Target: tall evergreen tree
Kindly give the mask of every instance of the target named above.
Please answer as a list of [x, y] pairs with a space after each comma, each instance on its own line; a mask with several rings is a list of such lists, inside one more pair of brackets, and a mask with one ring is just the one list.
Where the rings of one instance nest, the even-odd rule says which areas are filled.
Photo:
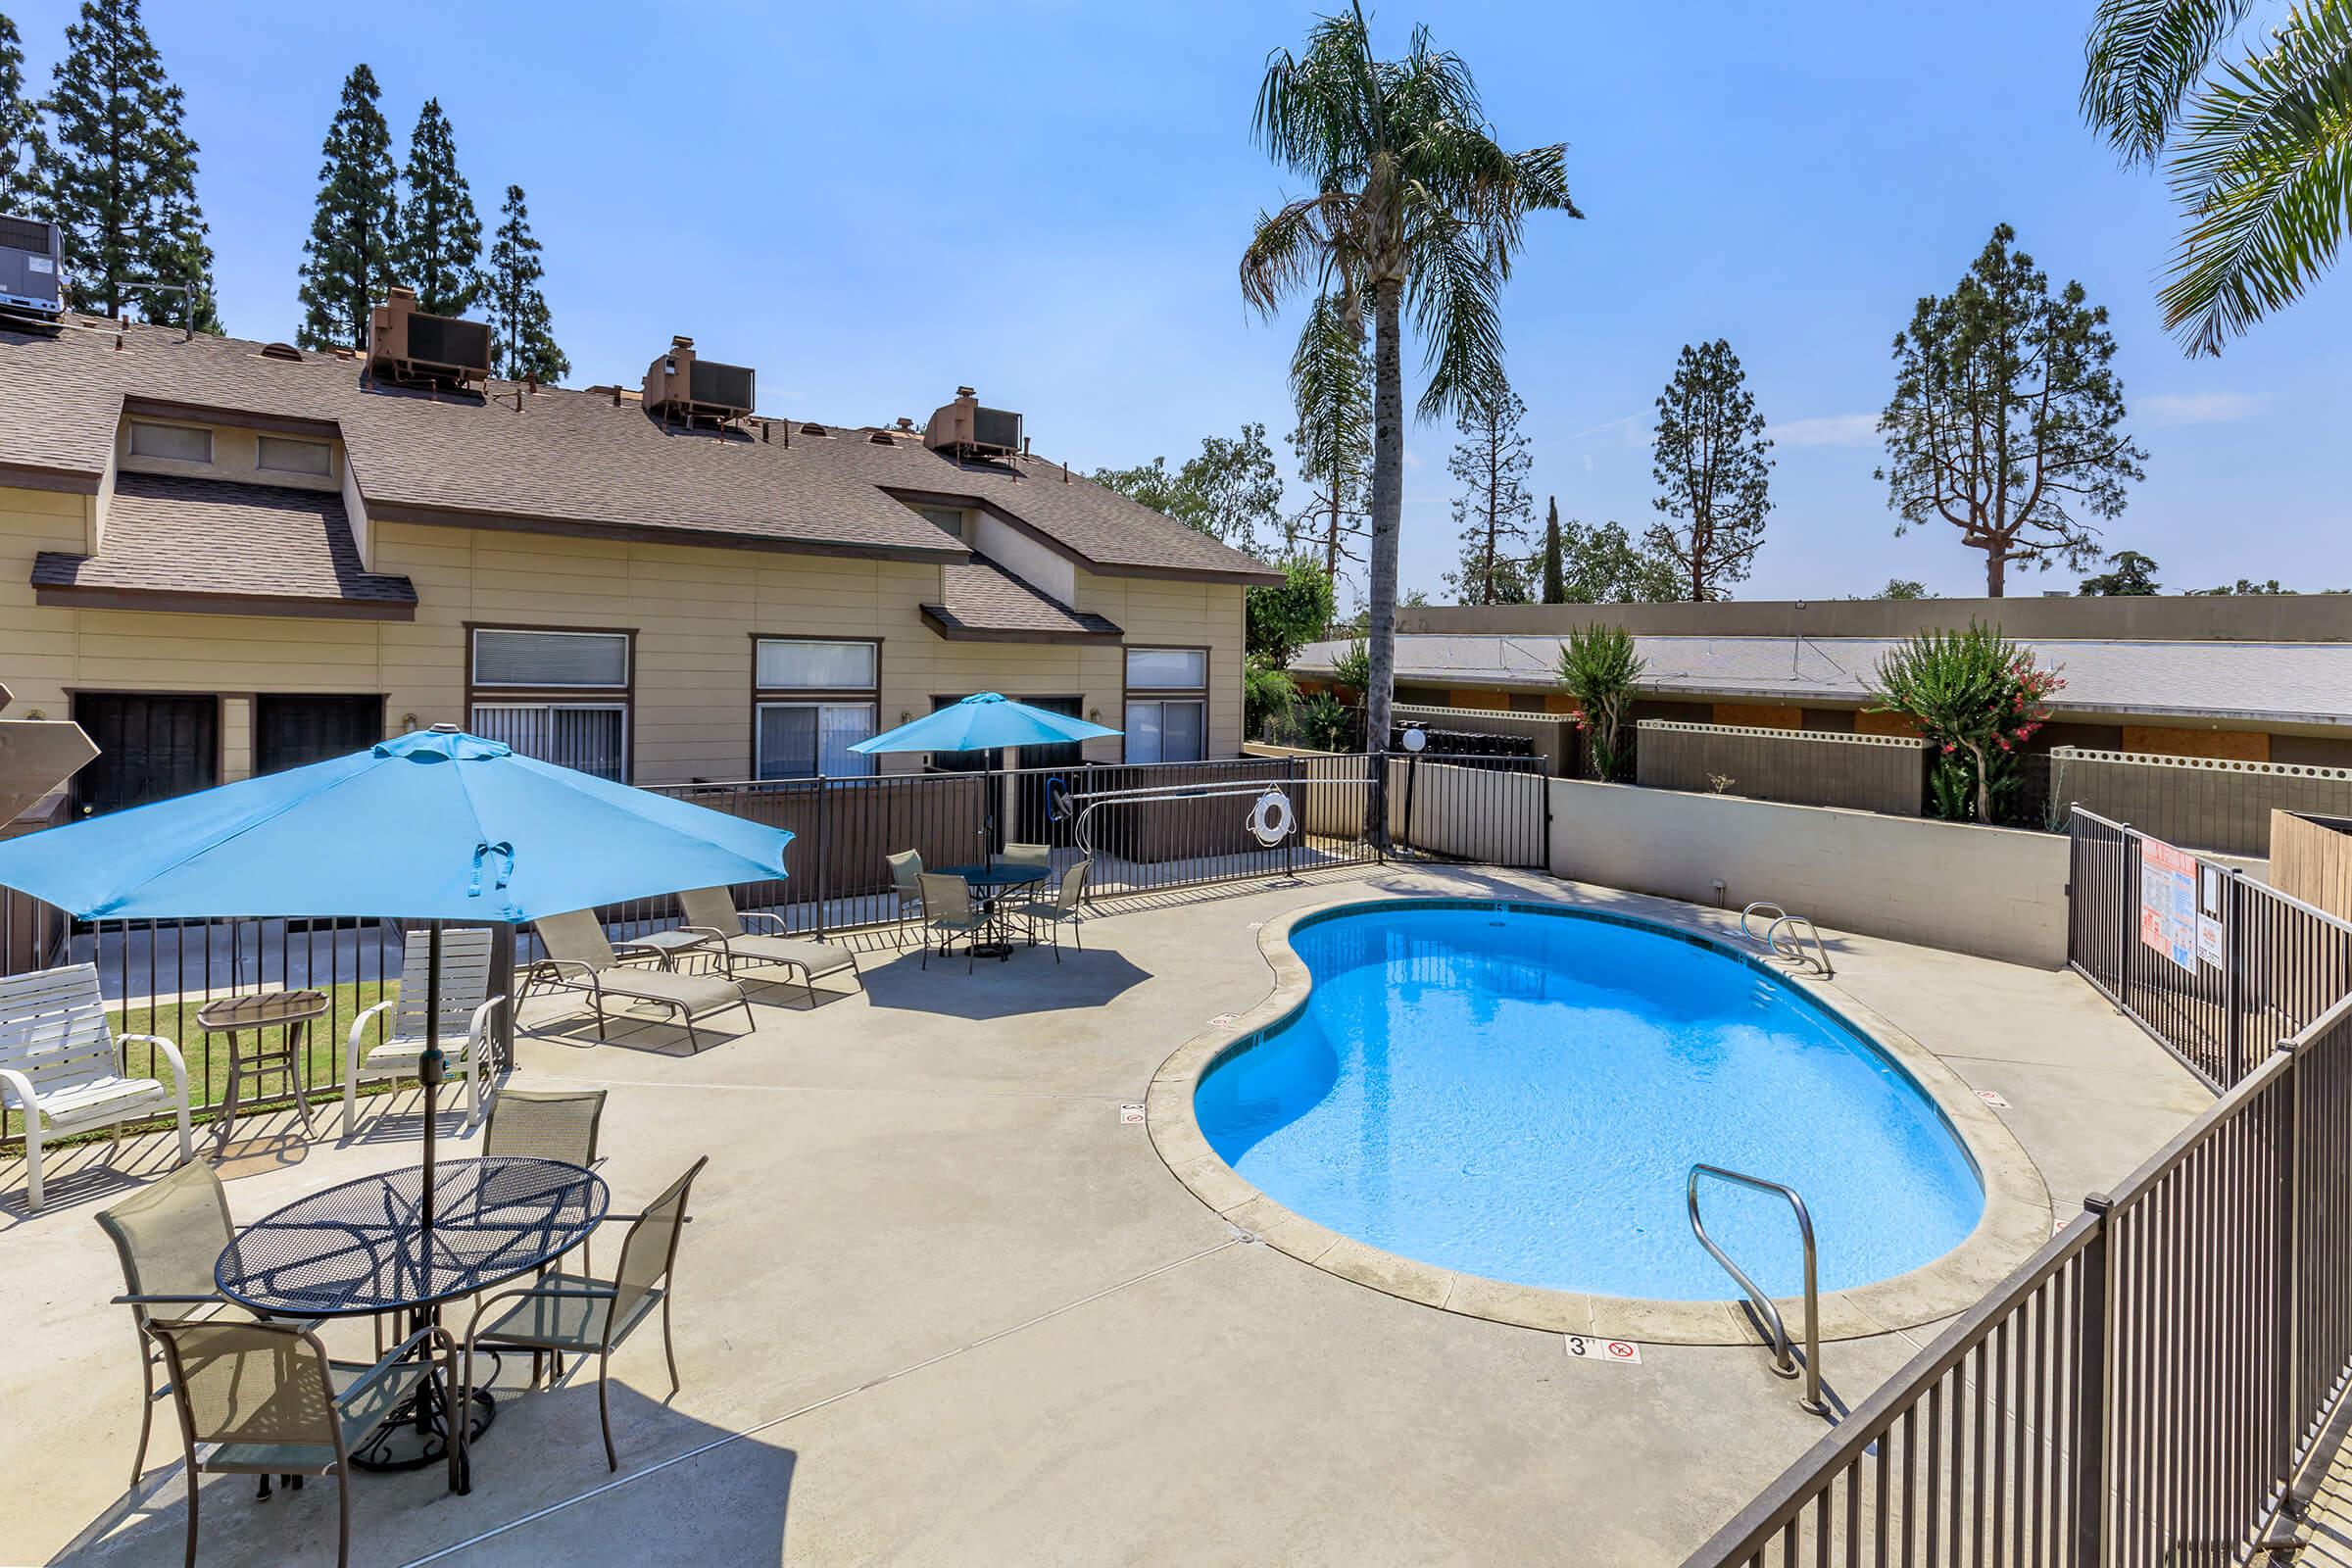
[[0, 14], [0, 212], [28, 213], [39, 210], [39, 183], [35, 175], [42, 159], [41, 104], [26, 95], [24, 74], [24, 55], [17, 26], [11, 19]]
[[1567, 602], [1567, 594], [1560, 519], [1555, 498], [1547, 498], [1547, 516], [1542, 562], [1542, 604], [1559, 604]]
[[368, 66], [362, 62], [350, 72], [326, 136], [313, 229], [306, 244], [299, 293], [307, 313], [297, 335], [301, 346], [317, 349], [367, 344], [371, 307], [398, 278], [394, 268], [401, 249], [396, 179], [389, 130], [379, 106], [379, 89]]
[[524, 192], [519, 185], [508, 185], [490, 256], [488, 290], [503, 376], [515, 381], [531, 377], [543, 383], [560, 383], [569, 372], [569, 363], [553, 338], [550, 312], [539, 284], [544, 275], [542, 246], [530, 230]]
[[1685, 597], [1696, 602], [1724, 598], [1727, 586], [1744, 579], [1760, 544], [1769, 509], [1770, 441], [1737, 355], [1725, 339], [1683, 348], [1672, 379], [1658, 399], [1652, 472], [1663, 493], [1652, 504], [1674, 521], [1652, 524], [1646, 541], [1652, 553], [1672, 558], [1681, 564]]
[[1448, 470], [1466, 489], [1451, 505], [1461, 546], [1460, 564], [1446, 579], [1463, 605], [1524, 603], [1534, 596], [1525, 545], [1533, 502], [1524, 482], [1532, 464], [1529, 439], [1519, 427], [1526, 409], [1522, 401], [1497, 374], [1473, 391], [1456, 418], [1460, 440], [1448, 462]]
[[[219, 330], [207, 230], [194, 190], [197, 145], [184, 129], [182, 93], [170, 80], [144, 26], [138, 0], [84, 0], [77, 20], [66, 29], [67, 54], [56, 67], [48, 109], [54, 123], [37, 173], [40, 206], [61, 224], [73, 306], [111, 317], [194, 323], [203, 330]], [[174, 285], [188, 294], [141, 286], [150, 283]]]
[[419, 309], [434, 315], [461, 317], [480, 300], [486, 287], [481, 270], [482, 225], [466, 181], [458, 169], [452, 129], [436, 99], [427, 99], [413, 132], [404, 176], [409, 192], [400, 216], [400, 249], [396, 271], [416, 292]]

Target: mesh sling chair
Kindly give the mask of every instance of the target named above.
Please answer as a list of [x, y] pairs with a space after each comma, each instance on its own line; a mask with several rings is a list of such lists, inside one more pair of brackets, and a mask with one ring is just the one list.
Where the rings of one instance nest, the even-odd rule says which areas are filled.
[[742, 1005], [749, 1025], [757, 1027], [746, 993], [736, 982], [710, 975], [696, 975], [625, 965], [606, 937], [593, 910], [579, 910], [541, 918], [533, 923], [546, 956], [529, 966], [535, 984], [587, 993], [596, 1015], [599, 1041], [606, 1039], [608, 998], [626, 1004], [642, 1003], [665, 1008], [685, 1030], [691, 1049], [701, 1049], [693, 1022], [699, 1016]]
[[[632, 1220], [613, 1278], [607, 1280], [584, 1274], [552, 1273], [526, 1286], [490, 1295], [475, 1310], [465, 1341], [465, 1380], [461, 1409], [471, 1395], [473, 1355], [478, 1348], [533, 1350], [535, 1384], [538, 1352], [597, 1356], [599, 1412], [609, 1470], [617, 1471], [607, 1393], [611, 1353], [659, 1306], [671, 1394], [679, 1387], [670, 1323], [671, 1276], [693, 1182], [710, 1160], [707, 1154]], [[496, 1315], [485, 1324], [484, 1316], [503, 1305]]]
[[1016, 906], [1012, 912], [1023, 917], [1029, 924], [1033, 940], [1038, 923], [1045, 922], [1051, 931], [1055, 961], [1059, 963], [1058, 933], [1065, 923], [1071, 928], [1075, 945], [1083, 952], [1081, 922], [1085, 885], [1091, 862], [1082, 858], [1064, 871], [1057, 891], [1052, 899], [1032, 900]]
[[210, 1163], [191, 1160], [94, 1217], [116, 1247], [124, 1278], [124, 1293], [112, 1300], [132, 1310], [145, 1386], [139, 1437], [130, 1479], [134, 1488], [143, 1472], [156, 1400], [172, 1396], [169, 1382], [159, 1390], [155, 1376], [162, 1352], [151, 1332], [158, 1319], [187, 1320], [208, 1315], [207, 1309], [230, 1305], [218, 1292], [214, 1263], [233, 1239], [234, 1227], [223, 1187]]
[[921, 912], [923, 902], [920, 881], [925, 869], [919, 851], [910, 850], [885, 857], [891, 874], [894, 905], [894, 934], [898, 947], [903, 951], [906, 919], [910, 912]]
[[984, 916], [974, 908], [968, 885], [959, 877], [924, 872], [920, 878], [925, 926], [921, 966], [926, 970], [934, 933], [939, 936], [939, 950], [944, 957], [953, 939], [960, 934], [967, 944], [967, 973], [971, 972], [976, 962], [976, 941], [985, 924]]
[[[158, 1320], [149, 1328], [162, 1349], [186, 1451], [187, 1479], [186, 1565], [194, 1568], [198, 1543], [200, 1480], [206, 1472], [299, 1476], [332, 1474], [338, 1478], [338, 1568], [350, 1561], [350, 1450], [411, 1396], [432, 1371], [431, 1361], [412, 1356], [420, 1346], [438, 1345], [446, 1380], [455, 1376], [454, 1341], [437, 1326], [421, 1330], [372, 1364], [333, 1361], [316, 1333], [298, 1324], [226, 1319]], [[464, 1422], [447, 1457], [451, 1487], [457, 1486], [464, 1457]]]
[[[599, 1133], [608, 1091], [600, 1089], [584, 1091], [505, 1091], [493, 1101], [484, 1138], [484, 1156], [516, 1156], [545, 1158], [589, 1168], [597, 1164]], [[589, 1267], [589, 1242], [582, 1242], [582, 1268]]]
[[[740, 966], [773, 966], [799, 970], [812, 1004], [815, 1001], [814, 979], [845, 971], [850, 973], [860, 991], [865, 989], [853, 953], [843, 946], [787, 935], [783, 918], [770, 912], [739, 913], [726, 887], [712, 887], [680, 892], [678, 896], [686, 923], [678, 930], [701, 936], [704, 952], [715, 956], [731, 980]], [[774, 934], [746, 931], [746, 920], [769, 922]]]

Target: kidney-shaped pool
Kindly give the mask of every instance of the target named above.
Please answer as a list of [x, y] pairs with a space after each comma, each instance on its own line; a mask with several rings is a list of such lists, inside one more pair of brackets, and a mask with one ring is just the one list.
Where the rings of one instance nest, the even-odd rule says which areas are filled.
[[[1693, 938], [1567, 908], [1490, 903], [1419, 902], [1348, 906], [1298, 922], [1289, 941], [1309, 971], [1312, 991], [1298, 1011], [1216, 1063], [1197, 1085], [1195, 1114], [1211, 1148], [1249, 1181], [1289, 1209], [1378, 1249], [1446, 1268], [1530, 1286], [1653, 1299], [1723, 1299], [1738, 1290], [1692, 1237], [1684, 1208], [1687, 1174], [1699, 1161], [1791, 1185], [1812, 1212], [1824, 1291], [1867, 1285], [1931, 1263], [1969, 1237], [1984, 1207], [1984, 1192], [1966, 1148], [1926, 1092], [1865, 1037], [1756, 964]], [[1795, 1221], [1780, 1199], [1715, 1183], [1703, 1193], [1709, 1232], [1775, 1296], [1802, 1289]]]

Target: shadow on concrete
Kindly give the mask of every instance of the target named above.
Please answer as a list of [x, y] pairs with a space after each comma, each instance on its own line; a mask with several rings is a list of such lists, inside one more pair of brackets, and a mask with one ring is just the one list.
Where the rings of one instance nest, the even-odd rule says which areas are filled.
[[871, 1006], [973, 1019], [992, 1019], [1103, 1005], [1151, 976], [1116, 951], [1093, 948], [1079, 951], [1065, 943], [1058, 966], [1048, 947], [1017, 947], [1008, 960], [981, 957], [969, 972], [961, 953], [946, 958], [934, 954], [926, 970], [915, 951], [865, 971], [867, 990]]
[[[498, 1418], [472, 1450], [472, 1491], [465, 1496], [450, 1494], [440, 1465], [407, 1473], [358, 1472], [350, 1479], [352, 1562], [400, 1565], [447, 1551], [459, 1562], [781, 1562], [796, 1452], [685, 1416], [631, 1385], [667, 1390], [658, 1345], [647, 1343], [618, 1351], [610, 1390], [618, 1473], [608, 1472], [599, 1430], [594, 1360], [576, 1361], [559, 1386], [525, 1389], [529, 1357], [509, 1356], [497, 1387]], [[329, 1565], [335, 1558], [338, 1480], [313, 1477], [298, 1491], [279, 1487], [260, 1501], [253, 1476], [219, 1474], [203, 1479], [197, 1561], [204, 1564]], [[142, 1480], [50, 1560], [73, 1565], [179, 1564], [186, 1540], [186, 1474], [172, 1417], [163, 1411]]]

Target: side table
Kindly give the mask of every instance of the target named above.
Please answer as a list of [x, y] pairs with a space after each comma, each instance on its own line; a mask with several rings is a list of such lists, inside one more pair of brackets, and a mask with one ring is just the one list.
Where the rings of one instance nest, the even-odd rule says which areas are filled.
[[[273, 1073], [282, 1075], [308, 1137], [313, 1131], [300, 1071], [301, 1054], [309, 1044], [311, 1021], [327, 1013], [330, 1004], [326, 993], [316, 990], [255, 992], [219, 999], [204, 1005], [197, 1014], [197, 1025], [208, 1035], [226, 1033], [229, 1043], [226, 1085], [217, 1129], [217, 1150], [226, 1152], [248, 1074], [258, 1080]], [[275, 1049], [267, 1045], [266, 1031], [272, 1028], [283, 1030]], [[250, 1030], [254, 1045], [247, 1051], [242, 1038]]]

